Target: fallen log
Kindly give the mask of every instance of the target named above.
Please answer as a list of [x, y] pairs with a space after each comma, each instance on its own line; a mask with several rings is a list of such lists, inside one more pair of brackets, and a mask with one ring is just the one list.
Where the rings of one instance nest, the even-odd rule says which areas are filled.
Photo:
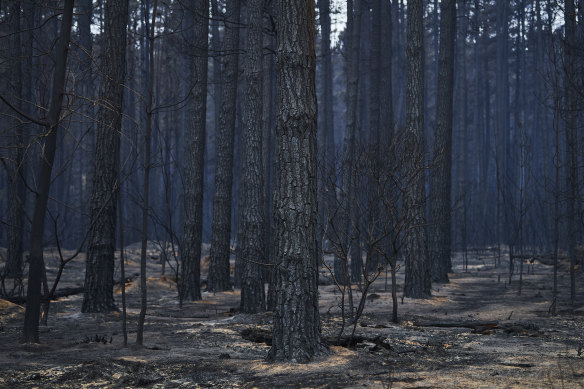
[[[371, 343], [390, 350], [390, 345], [384, 342], [385, 338], [381, 336], [368, 337], [359, 335], [352, 336], [348, 335], [349, 336], [332, 336], [324, 337], [328, 345], [346, 347], [353, 347], [360, 343]], [[272, 332], [268, 329], [249, 327], [244, 329], [240, 333], [244, 339], [257, 343], [264, 343], [269, 346], [272, 346]]]
[[530, 323], [525, 324], [519, 323], [504, 323], [492, 322], [470, 321], [464, 321], [462, 322], [422, 322], [414, 323], [414, 326], [423, 327], [454, 328], [467, 328], [473, 330], [473, 333], [482, 334], [484, 335], [493, 334], [495, 329], [502, 330], [505, 334], [517, 336], [541, 336], [545, 334], [542, 332], [537, 325]]
[[474, 321], [452, 322], [441, 322], [418, 322], [414, 323], [414, 326], [421, 327], [430, 327], [453, 328], [467, 328], [475, 330], [479, 328], [499, 328], [499, 322], [486, 322]]
[[[70, 296], [78, 294], [84, 292], [84, 287], [83, 286], [79, 287], [68, 287], [62, 288], [56, 291], [51, 297], [50, 301], [55, 301], [61, 298]], [[22, 305], [26, 304], [26, 296], [6, 296], [0, 294], [0, 298], [15, 304]], [[126, 284], [132, 281], [140, 275], [136, 273], [131, 277], [126, 277], [125, 282]], [[47, 301], [46, 295], [41, 295], [41, 304]], [[114, 282], [114, 286], [121, 284], [122, 280]]]

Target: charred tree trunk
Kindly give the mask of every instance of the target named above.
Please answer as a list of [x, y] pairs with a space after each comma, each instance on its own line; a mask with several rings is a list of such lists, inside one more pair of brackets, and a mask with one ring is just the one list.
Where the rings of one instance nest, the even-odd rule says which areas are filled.
[[507, 160], [509, 129], [509, 115], [508, 111], [509, 103], [508, 47], [508, 1], [504, 0], [496, 0], [497, 19], [496, 64], [496, 123], [495, 132], [496, 154], [497, 199], [497, 219], [496, 223], [497, 233], [497, 239], [499, 246], [499, 258], [500, 256], [500, 245], [507, 242], [508, 233], [506, 228], [508, 215], [507, 210]]
[[181, 302], [186, 298], [193, 300], [201, 300], [200, 281], [200, 263], [202, 236], [202, 211], [204, 154], [206, 123], [207, 74], [208, 52], [208, 20], [209, 4], [208, 0], [195, 0], [193, 4], [194, 22], [192, 39], [194, 54], [193, 65], [194, 83], [192, 104], [190, 108], [190, 126], [185, 132], [185, 169], [184, 220], [182, 246], [182, 275], [180, 285], [179, 298]]
[[431, 282], [427, 248], [425, 207], [424, 134], [424, 71], [423, 14], [424, 8], [422, 0], [408, 1], [407, 14], [407, 51], [406, 126], [405, 143], [406, 161], [405, 172], [407, 179], [407, 185], [404, 195], [404, 210], [409, 227], [405, 233], [405, 275], [404, 296], [415, 298], [424, 298], [429, 296], [431, 292]]
[[77, 92], [81, 98], [78, 118], [72, 129], [75, 139], [75, 144], [71, 169], [72, 182], [69, 190], [72, 201], [73, 208], [78, 210], [72, 215], [70, 228], [72, 232], [72, 240], [76, 246], [83, 241], [88, 231], [89, 219], [84, 211], [90, 208], [90, 183], [95, 154], [95, 124], [87, 118], [95, 118], [94, 105], [89, 103], [95, 99], [96, 95], [93, 83], [92, 50], [92, 39], [91, 28], [93, 13], [93, 7], [92, 0], [79, 0], [76, 5], [77, 10], [76, 15], [78, 25], [79, 45], [76, 51], [80, 59], [80, 65], [82, 69], [81, 79], [77, 85]]
[[237, 254], [241, 259], [244, 268], [242, 276], [240, 310], [245, 313], [257, 313], [265, 310], [265, 294], [262, 273], [262, 264], [267, 262], [265, 258], [263, 190], [264, 181], [262, 151], [262, 125], [263, 91], [262, 84], [263, 80], [262, 57], [263, 40], [262, 33], [263, 25], [262, 20], [263, 0], [250, 0], [247, 5], [248, 17], [247, 46], [245, 65], [246, 91], [245, 96], [243, 140], [243, 164], [242, 187], [240, 193], [241, 216], [238, 228], [238, 245]]
[[[8, 200], [9, 206], [9, 220], [7, 256], [4, 276], [14, 278], [16, 283], [20, 283], [23, 273], [23, 262], [22, 258], [23, 248], [25, 192], [24, 153], [26, 145], [25, 140], [25, 125], [14, 121], [10, 121], [14, 131], [14, 149], [13, 156], [8, 160], [9, 192]], [[23, 73], [23, 69], [19, 63], [11, 63], [11, 82], [14, 86], [14, 95], [20, 96], [24, 77], [29, 77]], [[21, 7], [20, 2], [12, 2], [9, 7], [9, 20], [11, 31], [20, 32], [21, 28]], [[10, 37], [11, 45], [10, 50], [16, 58], [21, 56], [25, 58], [31, 54], [21, 53], [21, 46], [25, 50], [31, 46], [26, 44], [21, 45], [21, 34], [17, 33]], [[25, 108], [22, 103], [18, 103], [19, 109], [24, 110]]]
[[431, 228], [432, 234], [432, 280], [441, 283], [448, 282], [448, 278], [451, 244], [451, 171], [452, 149], [453, 99], [454, 69], [454, 49], [456, 22], [456, 0], [446, 0], [441, 2], [440, 37], [440, 45], [438, 63], [437, 112], [436, 125], [435, 156], [437, 160], [433, 178], [433, 190], [435, 194], [434, 200], [431, 208], [433, 224]]
[[225, 21], [223, 69], [223, 82], [219, 118], [219, 124], [216, 139], [216, 155], [215, 188], [213, 202], [213, 217], [208, 284], [208, 290], [213, 291], [222, 291], [231, 289], [230, 276], [230, 252], [231, 216], [234, 144], [234, 134], [236, 122], [236, 107], [238, 67], [240, 0], [228, 0], [226, 6]]
[[[272, 18], [264, 18], [265, 27], [263, 27], [271, 32], [268, 34], [264, 34], [264, 46], [269, 48], [270, 54], [263, 56], [263, 124], [263, 145], [264, 191], [264, 221], [266, 224], [265, 232], [266, 256], [266, 261], [271, 265], [266, 268], [264, 274], [269, 282], [268, 292], [266, 298], [266, 309], [270, 311], [274, 311], [275, 303], [274, 264], [273, 232], [274, 228], [274, 224], [271, 216], [272, 212], [272, 208], [273, 189], [272, 180], [275, 170], [274, 151], [275, 137], [274, 130], [275, 116], [273, 99], [275, 83], [275, 66], [274, 57], [271, 53], [275, 51], [275, 25], [272, 24]], [[268, 7], [268, 13], [273, 16], [274, 3], [272, 2]]]
[[577, 112], [578, 108], [577, 101], [576, 81], [578, 76], [576, 72], [576, 52], [577, 48], [576, 31], [576, 12], [574, 0], [565, 0], [565, 17], [566, 38], [564, 56], [565, 70], [564, 79], [566, 102], [566, 158], [566, 173], [565, 177], [567, 194], [567, 243], [570, 260], [570, 304], [575, 305], [576, 292], [575, 279], [576, 247], [578, 239], [578, 199], [579, 195], [578, 174], [578, 149]]
[[328, 205], [335, 199], [331, 199], [332, 194], [325, 190], [326, 182], [326, 177], [331, 171], [332, 167], [331, 162], [334, 155], [334, 128], [333, 105], [333, 73], [331, 43], [331, 31], [330, 0], [319, 0], [318, 3], [320, 18], [321, 32], [321, 46], [322, 68], [321, 74], [322, 96], [322, 115], [321, 128], [318, 135], [319, 159], [319, 172], [321, 175], [319, 185], [319, 216], [320, 218], [319, 225], [323, 233], [327, 220]]
[[122, 127], [122, 111], [126, 62], [126, 36], [128, 13], [128, 1], [119, 1], [107, 0], [105, 4], [105, 45], [103, 59], [101, 66], [104, 75], [100, 83], [98, 115], [97, 137], [90, 214], [90, 224], [82, 312], [104, 312], [117, 310], [113, 295], [114, 260], [117, 208], [120, 184], [120, 135]]
[[393, 47], [392, 43], [393, 39], [392, 6], [389, 1], [382, 1], [380, 12], [382, 13], [380, 34], [381, 38], [380, 81], [381, 85], [380, 96], [380, 139], [383, 144], [387, 145], [391, 144], [394, 130], [394, 121], [393, 98], [392, 94], [393, 86], [392, 71]]
[[153, 116], [154, 87], [154, 51], [156, 19], [158, 7], [158, 0], [154, 0], [150, 25], [148, 23], [148, 14], [145, 15], [145, 27], [148, 34], [148, 63], [146, 119], [146, 126], [144, 136], [144, 176], [142, 193], [143, 199], [142, 205], [141, 226], [141, 244], [140, 267], [140, 310], [137, 328], [136, 343], [139, 347], [143, 345], [143, 337], [145, 318], [147, 306], [147, 281], [146, 268], [147, 254], [148, 232], [148, 217], [150, 209], [150, 173], [152, 168], [151, 155]]
[[[343, 148], [341, 204], [343, 204], [341, 212], [344, 219], [341, 224], [342, 232], [342, 239], [346, 239], [346, 259], [335, 258], [334, 267], [334, 274], [338, 284], [345, 285], [350, 281], [345, 278], [348, 273], [348, 260], [350, 247], [357, 242], [351, 242], [352, 229], [351, 224], [352, 215], [350, 202], [354, 194], [350, 171], [355, 152], [355, 141], [357, 126], [358, 93], [359, 79], [359, 65], [361, 18], [361, 0], [347, 0], [347, 30], [350, 35], [347, 44], [349, 50], [347, 69], [347, 114]], [[361, 258], [351, 258], [351, 272], [354, 276], [354, 280], [359, 279], [361, 272]]]
[[277, 292], [273, 323], [273, 343], [268, 356], [268, 360], [298, 362], [307, 362], [325, 350], [322, 341], [318, 302], [317, 196], [316, 161], [316, 137], [317, 113], [315, 83], [314, 4], [311, 0], [302, 0], [293, 2], [280, 2], [277, 15], [278, 25], [277, 71], [278, 77], [278, 105], [277, 130], [279, 167], [276, 185], [274, 217], [277, 221], [276, 244], [276, 274]]
[[32, 222], [31, 239], [31, 246], [29, 258], [29, 271], [26, 306], [23, 331], [23, 341], [27, 343], [38, 342], [39, 338], [38, 328], [39, 324], [41, 285], [41, 281], [43, 270], [43, 235], [47, 205], [51, 180], [51, 176], [57, 145], [57, 135], [65, 88], [66, 64], [71, 32], [73, 9], [74, 0], [65, 0], [59, 39], [56, 51], [56, 59], [50, 104], [45, 127], [44, 141], [37, 183], [37, 191]]

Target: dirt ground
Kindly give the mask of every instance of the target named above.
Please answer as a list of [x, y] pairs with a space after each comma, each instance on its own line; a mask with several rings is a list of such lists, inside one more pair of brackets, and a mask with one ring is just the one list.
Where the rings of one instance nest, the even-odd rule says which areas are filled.
[[[251, 330], [270, 334], [272, 313], [253, 315], [238, 314], [239, 292], [203, 293], [203, 300], [178, 306], [176, 287], [171, 276], [162, 276], [154, 245], [149, 252], [148, 308], [143, 349], [133, 346], [139, 307], [139, 288], [136, 280], [128, 284], [129, 348], [123, 347], [121, 314], [80, 314], [82, 294], [66, 297], [52, 303], [48, 325], [41, 327], [39, 345], [24, 345], [19, 342], [24, 313], [24, 308], [0, 299], [0, 388], [117, 388], [268, 387], [491, 388], [498, 387], [553, 388], [584, 388], [584, 292], [582, 272], [578, 273], [579, 291], [575, 308], [569, 307], [569, 277], [565, 269], [560, 272], [560, 300], [557, 317], [550, 317], [552, 267], [536, 261], [525, 268], [522, 295], [518, 296], [518, 276], [507, 286], [508, 263], [505, 259], [499, 268], [494, 267], [494, 253], [470, 253], [468, 271], [463, 270], [461, 254], [456, 256], [450, 284], [434, 285], [432, 298], [423, 300], [401, 299], [403, 271], [398, 274], [400, 299], [398, 324], [391, 324], [391, 296], [383, 275], [376, 283], [356, 332], [361, 342], [352, 347], [331, 346], [329, 353], [308, 364], [274, 364], [263, 361], [270, 346], [243, 338], [242, 333]], [[323, 335], [334, 336], [339, 330], [338, 302], [340, 297], [334, 285], [320, 285]], [[84, 274], [84, 257], [80, 256], [67, 265], [59, 288], [82, 286]], [[127, 275], [132, 276], [138, 272], [139, 249], [133, 245], [128, 247]], [[58, 262], [54, 250], [46, 250], [49, 283], [54, 279]], [[122, 301], [117, 287], [116, 300]]]

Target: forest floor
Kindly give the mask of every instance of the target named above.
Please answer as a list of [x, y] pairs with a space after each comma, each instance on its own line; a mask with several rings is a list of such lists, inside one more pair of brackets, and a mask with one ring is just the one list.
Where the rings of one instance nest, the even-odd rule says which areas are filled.
[[[524, 269], [522, 295], [518, 296], [518, 275], [508, 286], [508, 262], [505, 255], [501, 267], [494, 267], [494, 252], [473, 253], [469, 256], [468, 271], [464, 271], [461, 254], [454, 257], [454, 270], [448, 284], [434, 286], [432, 299], [402, 299], [403, 270], [398, 273], [399, 299], [399, 324], [391, 323], [391, 295], [382, 276], [375, 284], [355, 334], [360, 342], [351, 347], [331, 346], [328, 353], [307, 364], [267, 363], [264, 359], [270, 347], [259, 338], [254, 341], [241, 333], [270, 334], [272, 313], [252, 315], [238, 314], [239, 292], [203, 293], [203, 301], [186, 302], [182, 309], [178, 307], [176, 286], [171, 277], [162, 275], [155, 247], [150, 248], [148, 268], [148, 304], [143, 349], [134, 346], [139, 308], [139, 247], [131, 244], [128, 248], [127, 275], [134, 279], [127, 284], [129, 347], [123, 347], [121, 314], [80, 314], [82, 293], [52, 302], [48, 324], [40, 328], [40, 344], [24, 345], [19, 342], [24, 313], [22, 306], [0, 300], [0, 388], [115, 388], [268, 387], [491, 388], [495, 387], [558, 388], [584, 387], [584, 293], [582, 271], [577, 272], [579, 289], [576, 307], [569, 306], [569, 277], [564, 263], [560, 270], [558, 316], [550, 317], [552, 267], [536, 261]], [[321, 285], [319, 289], [323, 334], [332, 337], [340, 330], [338, 303], [340, 296], [334, 285]], [[59, 288], [82, 286], [85, 266], [81, 255], [66, 266]], [[58, 262], [55, 250], [46, 250], [49, 283], [55, 278]], [[120, 302], [120, 289], [116, 287], [116, 300]]]

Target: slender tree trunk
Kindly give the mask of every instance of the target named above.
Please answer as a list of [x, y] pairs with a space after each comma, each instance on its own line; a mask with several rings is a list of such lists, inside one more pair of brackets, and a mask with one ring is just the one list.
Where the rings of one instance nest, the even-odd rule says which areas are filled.
[[123, 99], [126, 62], [126, 37], [128, 14], [128, 1], [107, 0], [105, 4], [105, 46], [101, 68], [104, 75], [100, 84], [98, 114], [97, 137], [90, 214], [90, 229], [89, 233], [82, 312], [104, 312], [117, 310], [113, 295], [114, 260], [117, 208], [120, 184], [120, 135], [122, 128]]
[[566, 31], [565, 52], [564, 50], [565, 61], [564, 86], [566, 98], [566, 164], [567, 216], [567, 236], [568, 254], [570, 258], [570, 304], [575, 305], [576, 291], [575, 279], [576, 247], [578, 240], [578, 222], [579, 208], [577, 204], [579, 196], [578, 171], [578, 149], [577, 112], [578, 106], [576, 92], [576, 81], [578, 77], [576, 73], [576, 52], [577, 48], [576, 31], [576, 12], [574, 0], [566, 0], [564, 18]]
[[234, 146], [234, 136], [236, 121], [236, 106], [238, 70], [238, 63], [240, 7], [240, 0], [227, 0], [226, 6], [225, 21], [223, 68], [223, 82], [219, 118], [219, 124], [216, 139], [216, 155], [215, 188], [213, 202], [213, 218], [208, 285], [209, 291], [222, 291], [231, 289], [230, 274], [230, 254], [231, 214]]
[[561, 107], [560, 91], [557, 79], [558, 75], [555, 75], [553, 96], [554, 102], [553, 124], [555, 139], [554, 145], [555, 147], [555, 155], [557, 159], [555, 166], [554, 195], [554, 219], [553, 242], [554, 257], [553, 266], [553, 279], [552, 294], [551, 315], [556, 316], [558, 289], [558, 272], [560, 232], [560, 222], [561, 218], [560, 209], [561, 194], [560, 173], [561, 167], [560, 156], [561, 152], [560, 141], [560, 126], [559, 119]]
[[277, 302], [273, 322], [273, 342], [267, 359], [278, 361], [307, 362], [323, 352], [325, 348], [322, 342], [318, 302], [318, 278], [317, 211], [316, 144], [317, 113], [315, 84], [314, 3], [310, 0], [301, 0], [292, 2], [280, 2], [277, 15], [278, 31], [277, 67], [278, 71], [278, 105], [277, 130], [279, 167], [276, 186], [274, 218], [278, 220], [276, 236], [276, 261]]
[[[15, 283], [19, 283], [23, 275], [23, 259], [24, 209], [26, 196], [25, 187], [25, 178], [24, 153], [26, 145], [25, 141], [25, 126], [15, 121], [8, 121], [14, 129], [14, 142], [15, 150], [12, 157], [8, 162], [9, 188], [9, 213], [8, 217], [9, 225], [8, 234], [7, 261], [5, 267], [5, 276], [15, 279]], [[16, 58], [21, 56], [25, 58], [31, 54], [22, 52], [21, 45], [24, 50], [31, 49], [29, 45], [21, 44], [21, 7], [20, 2], [14, 1], [9, 7], [10, 31], [20, 32], [10, 36], [11, 46], [11, 51]], [[14, 94], [20, 96], [24, 77], [23, 70], [19, 63], [13, 63], [10, 70], [11, 76], [10, 82], [15, 88]], [[23, 103], [17, 103], [20, 110], [27, 110]]]
[[[275, 307], [275, 295], [273, 234], [274, 224], [272, 219], [273, 177], [275, 171], [274, 156], [275, 145], [274, 126], [275, 120], [273, 99], [275, 83], [274, 79], [275, 73], [274, 55], [263, 55], [264, 67], [263, 74], [264, 78], [263, 85], [263, 147], [264, 179], [264, 221], [266, 224], [265, 232], [266, 254], [266, 260], [270, 265], [264, 274], [268, 277], [269, 283], [266, 305], [267, 310], [273, 311]], [[264, 34], [264, 46], [270, 48], [273, 52], [275, 49], [275, 27], [269, 18], [264, 18], [267, 24], [264, 28], [269, 30], [271, 34]], [[268, 12], [273, 16], [274, 3], [272, 2], [268, 7]]]
[[495, 132], [497, 191], [497, 219], [496, 223], [497, 233], [497, 239], [499, 246], [499, 257], [502, 243], [508, 243], [507, 222], [507, 160], [509, 129], [509, 116], [508, 112], [509, 102], [508, 48], [508, 0], [496, 0], [497, 19], [496, 61], [497, 65], [496, 78], [496, 125]]
[[[321, 75], [322, 95], [321, 99], [322, 103], [322, 115], [321, 128], [318, 134], [319, 160], [319, 172], [321, 175], [319, 185], [319, 225], [323, 233], [328, 216], [328, 207], [335, 198], [331, 199], [332, 194], [326, 191], [326, 182], [327, 175], [331, 173], [333, 167], [331, 163], [334, 156], [334, 129], [333, 106], [333, 75], [331, 43], [331, 31], [330, 0], [319, 0], [318, 3], [320, 18], [321, 32], [321, 46], [322, 68]], [[326, 244], [321, 238], [320, 242]]]
[[[222, 14], [219, 8], [219, 0], [211, 0], [211, 10], [213, 19], [211, 22], [211, 46], [212, 52], [210, 55], [212, 58], [212, 82], [213, 86], [214, 118], [215, 128], [219, 129], [220, 123], [220, 118], [223, 102], [222, 66], [221, 65], [223, 55], [227, 54], [230, 58], [232, 54], [238, 56], [237, 52], [233, 52], [224, 47], [228, 44], [226, 34], [235, 32], [230, 29], [224, 29], [224, 38], [223, 49], [221, 46], [221, 40], [219, 28], [221, 19], [225, 27], [232, 19], [234, 15]], [[236, 27], [237, 33], [239, 37], [239, 26], [235, 24], [231, 27]], [[239, 21], [239, 14], [236, 19]], [[227, 2], [226, 6], [229, 6], [229, 2]]]
[[248, 17], [247, 46], [245, 62], [245, 73], [246, 83], [243, 137], [243, 164], [242, 187], [240, 191], [240, 198], [241, 216], [238, 228], [238, 253], [244, 266], [242, 277], [240, 309], [245, 313], [257, 313], [265, 310], [265, 294], [262, 273], [262, 264], [266, 262], [265, 256], [263, 191], [264, 179], [262, 161], [262, 122], [263, 94], [262, 83], [263, 79], [262, 60], [263, 39], [262, 34], [263, 25], [262, 21], [263, 0], [249, 0], [247, 5]]
[[[334, 274], [338, 283], [345, 285], [349, 280], [345, 278], [348, 273], [347, 264], [350, 246], [357, 243], [351, 241], [352, 230], [351, 225], [352, 211], [351, 203], [354, 193], [350, 170], [355, 152], [355, 141], [357, 126], [358, 93], [359, 79], [359, 65], [361, 18], [361, 0], [347, 0], [347, 30], [351, 36], [347, 43], [349, 50], [347, 72], [347, 111], [343, 150], [341, 193], [342, 215], [343, 221], [341, 225], [343, 230], [341, 234], [342, 238], [346, 240], [347, 258], [343, 259], [335, 258], [334, 267]], [[360, 258], [351, 258], [351, 271], [357, 279], [361, 273], [361, 263]]]
[[95, 124], [87, 118], [95, 118], [94, 105], [90, 103], [96, 97], [93, 85], [92, 48], [92, 39], [91, 28], [93, 13], [93, 7], [92, 0], [77, 0], [77, 17], [79, 40], [79, 45], [77, 52], [80, 58], [80, 65], [83, 70], [77, 91], [82, 98], [80, 102], [80, 111], [78, 122], [74, 124], [73, 130], [75, 135], [75, 149], [71, 169], [74, 182], [72, 183], [73, 189], [71, 195], [73, 199], [73, 206], [76, 210], [72, 218], [71, 230], [73, 230], [73, 241], [77, 246], [86, 236], [89, 221], [84, 210], [90, 209], [89, 193], [90, 189], [91, 171], [93, 167], [95, 152]]
[[122, 198], [121, 193], [118, 197], [118, 206], [119, 228], [119, 236], [120, 258], [120, 273], [121, 283], [122, 305], [122, 322], [123, 344], [126, 348], [128, 343], [127, 326], [126, 296], [125, 282], [126, 278], [125, 273], [125, 258], [124, 235], [124, 230], [122, 204]]
[[[456, 196], [460, 205], [456, 208], [455, 227], [456, 235], [460, 237], [460, 244], [457, 246], [462, 250], [464, 269], [468, 272], [467, 237], [466, 218], [468, 205], [467, 200], [467, 179], [466, 175], [468, 164], [467, 148], [468, 138], [467, 134], [468, 122], [468, 89], [467, 84], [466, 37], [468, 26], [468, 20], [466, 3], [464, 1], [459, 8], [461, 21], [461, 25], [459, 30], [460, 52], [458, 79], [457, 85], [460, 102], [457, 104], [459, 117], [458, 125], [456, 133], [457, 142], [457, 156], [455, 165], [456, 175]], [[451, 269], [451, 265], [449, 261], [449, 269]]]
[[[369, 137], [368, 146], [374, 149], [376, 164], [380, 167], [381, 157], [380, 153], [381, 147], [381, 142], [386, 142], [386, 138], [381, 138], [381, 86], [382, 48], [382, 39], [387, 39], [381, 35], [383, 17], [381, 0], [373, 0], [371, 4], [371, 48], [369, 82]], [[367, 270], [373, 274], [379, 265], [379, 255], [375, 252], [371, 252], [371, 247], [367, 247]], [[369, 204], [368, 206], [373, 212], [372, 216], [377, 214], [378, 204]], [[364, 201], [369, 201], [373, 202], [377, 199], [370, 198]], [[370, 188], [375, 187], [375, 183], [371, 181]], [[369, 197], [364, 192], [364, 198]], [[371, 220], [373, 220], [371, 216], [367, 216]]]
[[423, 4], [422, 0], [408, 1], [407, 14], [407, 69], [406, 108], [406, 168], [407, 185], [404, 196], [404, 210], [409, 227], [405, 233], [405, 277], [404, 296], [415, 298], [424, 298], [429, 296], [431, 292], [431, 282], [427, 248], [425, 207], [424, 132], [424, 81]]
[[395, 125], [394, 121], [393, 98], [392, 93], [393, 87], [392, 72], [393, 46], [392, 42], [393, 40], [392, 5], [387, 1], [382, 1], [380, 13], [382, 13], [381, 24], [381, 59], [380, 70], [381, 74], [380, 79], [381, 86], [380, 95], [380, 142], [386, 145], [391, 144]]
[[150, 187], [150, 174], [152, 166], [151, 159], [152, 125], [153, 119], [154, 71], [154, 59], [155, 29], [158, 4], [158, 0], [154, 0], [150, 29], [148, 32], [148, 62], [149, 66], [148, 73], [148, 88], [146, 112], [146, 127], [144, 137], [144, 171], [141, 234], [140, 278], [140, 310], [137, 329], [136, 343], [139, 347], [143, 345], [143, 338], [145, 317], [147, 308], [147, 278], [146, 271], [148, 236], [148, 218], [150, 207], [149, 197]]
[[31, 247], [29, 257], [29, 271], [26, 306], [23, 333], [23, 342], [30, 343], [39, 341], [38, 327], [39, 323], [41, 288], [41, 281], [43, 270], [43, 236], [46, 212], [51, 179], [51, 175], [57, 144], [57, 135], [65, 87], [65, 80], [68, 48], [70, 40], [74, 0], [65, 0], [61, 24], [60, 34], [56, 52], [56, 59], [50, 104], [45, 129], [44, 139], [45, 139], [37, 182], [37, 191], [32, 222], [31, 239]]
[[432, 217], [432, 278], [434, 282], [443, 283], [448, 282], [448, 276], [451, 248], [451, 180], [453, 105], [454, 65], [454, 48], [456, 24], [456, 0], [444, 0], [441, 4], [440, 35], [440, 45], [438, 63], [437, 110], [436, 117], [436, 135], [434, 155], [437, 160], [434, 171], [433, 182], [434, 199], [431, 209]]
[[204, 166], [204, 154], [206, 123], [207, 71], [208, 53], [208, 18], [209, 4], [208, 0], [193, 0], [194, 22], [192, 40], [194, 47], [193, 71], [194, 77], [193, 100], [190, 109], [190, 125], [185, 134], [185, 169], [184, 220], [182, 246], [182, 273], [179, 296], [181, 304], [186, 297], [192, 300], [201, 299], [200, 282], [200, 264], [202, 233], [203, 170]]

